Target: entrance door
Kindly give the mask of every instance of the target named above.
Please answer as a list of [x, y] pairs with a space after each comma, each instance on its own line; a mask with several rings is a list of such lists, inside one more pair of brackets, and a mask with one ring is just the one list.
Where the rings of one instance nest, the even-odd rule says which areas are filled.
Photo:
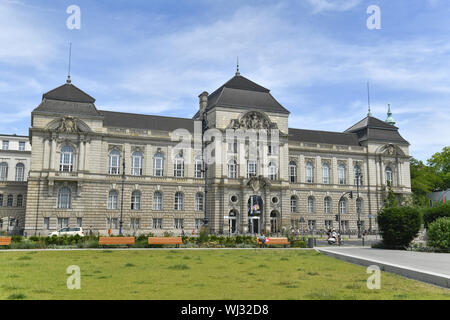
[[231, 235], [236, 234], [237, 230], [237, 213], [235, 210], [231, 210], [229, 213], [229, 221], [228, 219], [229, 225], [229, 232]]
[[249, 233], [254, 234], [259, 234], [260, 232], [260, 217], [250, 217], [248, 221]]

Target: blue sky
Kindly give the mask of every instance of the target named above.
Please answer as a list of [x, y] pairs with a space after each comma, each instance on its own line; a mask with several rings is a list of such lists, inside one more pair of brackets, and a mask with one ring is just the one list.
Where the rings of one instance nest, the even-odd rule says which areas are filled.
[[[411, 144], [411, 155], [424, 161], [450, 143], [450, 7], [447, 0], [306, 0], [300, 1], [188, 0], [105, 0], [97, 1], [71, 0], [0, 0], [0, 133], [28, 134], [31, 112], [40, 102], [42, 94], [64, 83], [67, 73], [69, 41], [73, 43], [72, 62], [72, 79], [74, 84], [97, 99], [97, 109], [186, 117], [193, 117], [198, 107], [198, 94], [204, 91], [212, 92], [234, 75], [236, 59], [239, 55], [241, 74], [270, 89], [277, 100], [291, 111], [290, 127], [336, 131], [343, 131], [367, 115], [366, 83], [370, 81], [372, 114], [385, 121], [389, 102], [401, 133]], [[81, 30], [70, 30], [66, 27], [67, 9], [71, 4], [81, 7]], [[381, 30], [369, 30], [366, 25], [368, 5], [378, 5], [381, 10]]]

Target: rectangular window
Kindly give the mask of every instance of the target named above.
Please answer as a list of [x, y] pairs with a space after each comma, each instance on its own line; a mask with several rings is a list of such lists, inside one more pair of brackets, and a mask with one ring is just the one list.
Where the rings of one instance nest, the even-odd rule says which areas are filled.
[[228, 149], [227, 149], [229, 153], [234, 153], [234, 154], [238, 152], [237, 142], [231, 142], [233, 143], [228, 143]]
[[9, 150], [9, 141], [5, 140], [3, 140], [2, 147], [3, 150]]
[[174, 228], [177, 229], [181, 229], [183, 227], [184, 223], [184, 219], [176, 218], [174, 220]]
[[277, 147], [277, 146], [268, 145], [268, 155], [276, 155], [278, 154]]
[[181, 158], [176, 158], [174, 164], [174, 176], [177, 177], [184, 177], [184, 160]]
[[316, 220], [308, 220], [308, 227], [310, 231], [316, 230]]
[[153, 218], [153, 229], [162, 229], [162, 218]]
[[256, 161], [253, 160], [249, 160], [248, 163], [248, 168], [247, 177], [250, 178], [252, 176], [256, 176], [257, 174], [257, 166]]
[[50, 218], [48, 217], [44, 217], [44, 228], [45, 230], [49, 230], [50, 228]]
[[0, 207], [4, 206], [3, 205], [3, 194], [0, 194]]
[[140, 218], [131, 218], [130, 223], [131, 230], [132, 229], [139, 229], [140, 227]]
[[155, 157], [154, 160], [154, 176], [161, 177], [163, 176], [163, 157]]
[[25, 142], [24, 141], [20, 141], [19, 144], [19, 151], [25, 151]]
[[327, 230], [333, 227], [333, 221], [331, 220], [325, 220], [325, 229]]
[[341, 226], [342, 232], [346, 232], [349, 231], [349, 221], [347, 220], [341, 220]]
[[67, 227], [69, 224], [69, 218], [58, 218], [58, 228], [60, 228]]
[[82, 219], [83, 218], [78, 217], [77, 220], [77, 227], [81, 227], [80, 228], [83, 226]]
[[200, 229], [203, 224], [203, 219], [195, 219], [195, 229], [198, 229], [196, 230]]
[[14, 227], [16, 223], [16, 219], [15, 218], [11, 218], [9, 221], [9, 227]]

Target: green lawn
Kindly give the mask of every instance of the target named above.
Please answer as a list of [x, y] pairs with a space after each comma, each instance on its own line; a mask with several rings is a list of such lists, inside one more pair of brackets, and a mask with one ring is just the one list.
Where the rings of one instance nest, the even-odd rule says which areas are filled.
[[[387, 273], [382, 273], [380, 290], [369, 290], [366, 286], [367, 275], [366, 268], [339, 261], [311, 250], [177, 250], [125, 251], [104, 250], [99, 251], [31, 252], [0, 252], [0, 299], [186, 299], [190, 300], [201, 299], [450, 299], [450, 291]], [[66, 284], [67, 279], [66, 268], [70, 265], [78, 265], [81, 270], [81, 290], [68, 290]]]

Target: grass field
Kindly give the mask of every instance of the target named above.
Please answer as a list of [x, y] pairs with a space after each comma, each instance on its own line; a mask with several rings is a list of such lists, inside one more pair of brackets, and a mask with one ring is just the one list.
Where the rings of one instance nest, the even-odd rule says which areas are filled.
[[[27, 252], [0, 252], [0, 299], [181, 299], [185, 300], [208, 299], [450, 299], [450, 291], [391, 274], [381, 273], [381, 290], [368, 290], [365, 283], [369, 276], [366, 272], [366, 268], [343, 262], [310, 250], [169, 250], [124, 251], [104, 250], [99, 251]], [[66, 284], [67, 279], [66, 268], [71, 265], [78, 265], [81, 270], [81, 290], [68, 290]]]

